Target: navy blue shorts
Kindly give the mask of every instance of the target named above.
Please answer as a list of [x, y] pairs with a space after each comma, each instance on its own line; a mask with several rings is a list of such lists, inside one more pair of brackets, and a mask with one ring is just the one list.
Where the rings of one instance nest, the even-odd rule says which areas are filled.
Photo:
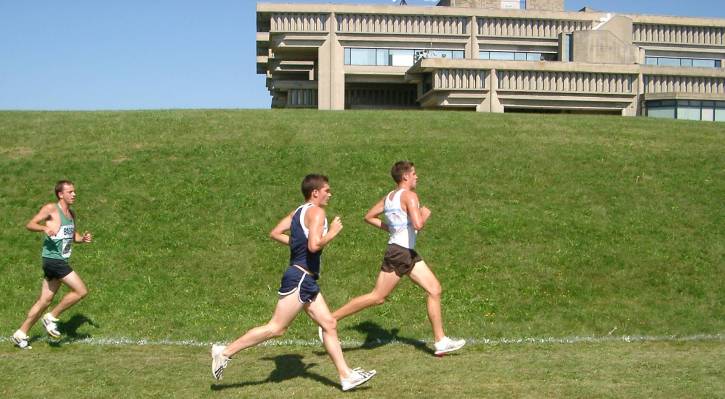
[[44, 276], [47, 280], [60, 279], [65, 277], [73, 271], [73, 270], [70, 266], [66, 260], [48, 258], [42, 257], [42, 263]]
[[285, 272], [281, 280], [280, 288], [278, 292], [280, 296], [286, 296], [297, 292], [299, 301], [302, 303], [309, 303], [313, 302], [320, 291], [320, 289], [315, 278], [310, 274], [308, 274], [294, 266], [289, 266]]

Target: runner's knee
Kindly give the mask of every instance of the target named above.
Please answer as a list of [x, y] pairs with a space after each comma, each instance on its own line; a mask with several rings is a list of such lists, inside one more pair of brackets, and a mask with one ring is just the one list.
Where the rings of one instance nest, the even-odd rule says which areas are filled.
[[320, 320], [320, 325], [324, 331], [329, 331], [336, 330], [337, 326], [337, 321], [334, 317], [330, 317], [329, 319]]
[[431, 297], [436, 298], [440, 298], [442, 294], [442, 289], [441, 285], [438, 283], [428, 288], [428, 295]]
[[75, 291], [76, 293], [79, 297], [79, 299], [81, 299], [85, 298], [88, 294], [88, 290], [86, 287], [82, 287], [81, 289]]
[[372, 295], [373, 304], [376, 305], [381, 305], [385, 303], [387, 296], [379, 293], [373, 292]]
[[51, 304], [53, 297], [52, 295], [43, 295], [38, 299], [37, 303], [40, 307], [45, 308], [46, 308]]
[[272, 337], [279, 337], [285, 334], [287, 327], [282, 326], [274, 324], [270, 324], [269, 326], [268, 324], [268, 329]]

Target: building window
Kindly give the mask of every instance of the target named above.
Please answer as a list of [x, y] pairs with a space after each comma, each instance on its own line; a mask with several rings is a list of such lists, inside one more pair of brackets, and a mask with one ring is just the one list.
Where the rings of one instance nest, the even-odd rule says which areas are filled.
[[489, 52], [491, 61], [492, 60], [515, 60], [515, 53], [513, 52], [501, 52], [495, 51], [497, 52]]
[[500, 9], [508, 10], [512, 9], [516, 9], [525, 10], [526, 8], [526, 0], [500, 0]]
[[689, 58], [667, 57], [657, 57], [647, 56], [644, 62], [648, 65], [662, 66], [673, 67], [688, 67], [711, 68], [721, 68], [721, 60], [717, 59], [703, 59]]
[[702, 103], [701, 114], [701, 120], [706, 121], [713, 121], [715, 120], [714, 115], [715, 117], [715, 102], [711, 101], [703, 101]]
[[345, 56], [344, 61], [345, 65], [384, 66], [412, 66], [419, 58], [439, 58], [464, 59], [464, 50], [458, 50], [420, 49], [401, 49], [379, 48], [344, 48]]
[[377, 65], [377, 60], [376, 49], [359, 49], [353, 48], [350, 52], [351, 53], [350, 60], [351, 65]]
[[714, 121], [723, 122], [725, 122], [725, 102], [718, 102], [715, 104], [714, 115]]
[[415, 62], [415, 50], [409, 50], [389, 49], [389, 62], [385, 65], [394, 66], [404, 66], [408, 67], [413, 65]]
[[701, 103], [698, 101], [678, 101], [677, 110], [677, 119], [692, 120], [701, 120]]
[[555, 53], [527, 52], [501, 51], [479, 51], [479, 59], [488, 60], [499, 60], [522, 61], [555, 61], [557, 57]]
[[716, 121], [725, 122], [725, 102], [685, 100], [663, 100], [659, 101], [646, 101], [647, 115], [650, 117], [689, 120]]
[[415, 50], [415, 54], [416, 60], [422, 58], [442, 58], [459, 59], [463, 59], [464, 53], [463, 51], [449, 50]]

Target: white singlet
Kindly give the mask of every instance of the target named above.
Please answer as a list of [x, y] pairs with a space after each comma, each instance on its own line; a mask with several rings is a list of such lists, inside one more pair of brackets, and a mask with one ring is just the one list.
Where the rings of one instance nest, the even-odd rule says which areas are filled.
[[[417, 232], [413, 227], [408, 218], [408, 214], [402, 209], [400, 199], [405, 189], [401, 189], [396, 192], [394, 191], [386, 195], [384, 203], [384, 214], [387, 220], [390, 236], [388, 244], [395, 244], [408, 249], [414, 249], [415, 245]], [[390, 196], [393, 192], [394, 194], [391, 200]]]

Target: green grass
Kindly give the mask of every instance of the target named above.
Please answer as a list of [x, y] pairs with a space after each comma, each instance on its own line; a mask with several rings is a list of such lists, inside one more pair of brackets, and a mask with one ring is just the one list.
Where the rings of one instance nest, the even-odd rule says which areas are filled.
[[[195, 111], [146, 111], [142, 112], [0, 112], [0, 252], [4, 257], [0, 286], [4, 298], [0, 316], [5, 336], [13, 332], [36, 297], [40, 281], [40, 235], [27, 232], [23, 226], [43, 203], [51, 201], [54, 182], [64, 177], [76, 181], [78, 228], [94, 232], [95, 244], [75, 247], [72, 264], [89, 286], [90, 296], [63, 316], [75, 337], [227, 341], [269, 318], [289, 251], [266, 238], [274, 224], [301, 201], [298, 184], [306, 172], [328, 173], [334, 194], [327, 214], [342, 216], [345, 230], [325, 252], [321, 287], [332, 309], [371, 289], [385, 245], [385, 234], [364, 224], [363, 213], [392, 187], [388, 168], [399, 158], [416, 162], [421, 200], [434, 214], [420, 235], [418, 249], [443, 283], [446, 332], [457, 337], [498, 338], [627, 335], [668, 335], [723, 334], [725, 328], [725, 124], [610, 117], [429, 112]], [[344, 339], [363, 340], [398, 329], [400, 337], [430, 338], [423, 293], [406, 280], [383, 305], [340, 322]], [[313, 324], [301, 316], [288, 332], [287, 338], [309, 339], [315, 335]], [[103, 348], [67, 348], [67, 361], [86, 361]], [[610, 345], [582, 345], [552, 350], [589, 352], [594, 359]], [[198, 367], [199, 350], [175, 348], [170, 350]], [[375, 385], [393, 395], [401, 376], [387, 376]], [[408, 353], [386, 361], [387, 349], [367, 355], [380, 364], [403, 362]], [[538, 348], [512, 349], [521, 357], [539, 356]], [[535, 391], [511, 389], [512, 396], [537, 396]], [[578, 396], [566, 387], [553, 395]], [[722, 355], [722, 342], [692, 345], [710, 345]], [[127, 357], [142, 349], [122, 348]], [[476, 359], [479, 348], [461, 358]], [[554, 377], [567, 379], [564, 368]]]
[[[666, 343], [542, 346], [475, 346], [440, 360], [410, 346], [388, 345], [372, 350], [349, 350], [345, 353], [365, 364], [375, 364], [380, 374], [362, 388], [344, 395], [356, 398], [456, 398], [561, 397], [584, 398], [698, 398], [721, 397], [724, 389], [722, 362], [724, 353], [722, 343], [700, 343], [683, 344]], [[23, 352], [7, 347], [0, 349], [0, 396], [9, 398], [67, 397], [80, 398], [116, 397], [187, 398], [205, 397], [220, 398], [282, 398], [297, 397], [336, 398], [342, 395], [337, 386], [334, 368], [321, 348], [265, 347], [250, 349], [231, 362], [222, 381], [215, 383], [210, 377], [208, 354], [198, 348], [168, 347], [106, 347], [72, 345], [59, 349], [42, 346]]]

